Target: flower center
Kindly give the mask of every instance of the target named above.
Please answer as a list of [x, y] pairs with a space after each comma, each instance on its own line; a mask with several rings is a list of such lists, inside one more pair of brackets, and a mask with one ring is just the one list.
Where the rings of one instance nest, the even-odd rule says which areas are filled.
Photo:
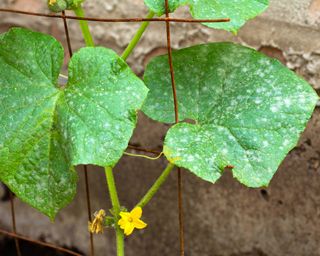
[[133, 218], [131, 217], [129, 217], [128, 220], [129, 222], [133, 222]]

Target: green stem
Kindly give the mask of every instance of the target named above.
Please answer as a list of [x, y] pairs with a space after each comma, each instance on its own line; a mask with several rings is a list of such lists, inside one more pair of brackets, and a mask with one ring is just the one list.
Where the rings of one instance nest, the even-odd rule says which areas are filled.
[[[133, 38], [130, 42], [129, 44], [121, 56], [123, 60], [126, 60], [133, 50], [137, 44], [140, 40], [144, 32], [148, 26], [150, 22], [149, 21], [146, 21], [142, 22], [140, 27]], [[150, 11], [146, 17], [147, 18], [151, 18], [155, 15], [154, 12]]]
[[116, 222], [115, 227], [116, 232], [117, 250], [117, 256], [124, 256], [124, 234], [117, 223], [119, 219], [120, 207], [120, 205], [117, 192], [114, 178], [112, 168], [110, 167], [105, 167], [105, 172], [107, 180], [108, 188], [110, 196], [114, 214]]
[[165, 169], [158, 178], [152, 186], [147, 192], [144, 196], [136, 206], [140, 206], [142, 208], [151, 200], [155, 193], [156, 193], [167, 178], [170, 173], [175, 166], [174, 164], [170, 163], [169, 163]]
[[124, 234], [123, 232], [117, 224], [116, 231], [116, 235], [117, 251], [117, 256], [124, 256]]
[[[94, 47], [94, 42], [89, 29], [88, 22], [85, 20], [79, 20], [79, 22], [81, 29], [86, 45], [86, 46], [93, 47]], [[85, 17], [85, 14], [83, 9], [80, 5], [78, 8], [74, 9], [74, 13], [75, 13], [77, 17], [81, 17], [81, 18]]]

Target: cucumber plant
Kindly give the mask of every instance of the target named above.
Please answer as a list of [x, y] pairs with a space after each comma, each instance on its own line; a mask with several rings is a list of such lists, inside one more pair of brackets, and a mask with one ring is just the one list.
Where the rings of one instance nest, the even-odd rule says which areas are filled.
[[[0, 139], [0, 178], [20, 199], [54, 220], [57, 213], [71, 202], [76, 192], [77, 175], [74, 167], [83, 164], [91, 164], [104, 167], [113, 208], [109, 217], [103, 209], [96, 213], [93, 222], [88, 224], [90, 232], [99, 233], [111, 226], [116, 230], [117, 242], [117, 255], [124, 255], [124, 235], [130, 235], [134, 229], [142, 229], [148, 225], [141, 220], [143, 208], [161, 186], [175, 166], [185, 168], [204, 180], [213, 183], [220, 178], [226, 166], [232, 166], [233, 176], [244, 185], [253, 188], [267, 186], [282, 160], [296, 144], [313, 112], [318, 96], [310, 85], [280, 63], [252, 49], [233, 43], [208, 43], [174, 51], [172, 56], [174, 65], [179, 114], [179, 122], [175, 124], [174, 108], [167, 55], [155, 57], [147, 65], [143, 80], [137, 77], [127, 64], [126, 59], [134, 49], [149, 23], [144, 22], [121, 57], [110, 49], [95, 46], [86, 20], [80, 22], [86, 46], [73, 55], [68, 66], [68, 81], [66, 85], [59, 85], [58, 80], [64, 57], [62, 45], [51, 36], [21, 28], [13, 28], [0, 36], [0, 102], [1, 106]], [[173, 124], [166, 135], [162, 152], [168, 160], [168, 165], [146, 194], [130, 212], [119, 203], [112, 169], [125, 152], [137, 122], [137, 113], [140, 109], [148, 116], [156, 121]], [[182, 5], [188, 5], [192, 16], [201, 19], [230, 18], [230, 22], [220, 23], [203, 23], [209, 27], [235, 33], [248, 20], [263, 12], [268, 7], [268, 0], [169, 0], [169, 10], [173, 12]], [[72, 9], [78, 17], [83, 17], [82, 0], [48, 0], [48, 6], [54, 13]], [[150, 11], [147, 17], [160, 16], [165, 12], [164, 0], [144, 0]]]

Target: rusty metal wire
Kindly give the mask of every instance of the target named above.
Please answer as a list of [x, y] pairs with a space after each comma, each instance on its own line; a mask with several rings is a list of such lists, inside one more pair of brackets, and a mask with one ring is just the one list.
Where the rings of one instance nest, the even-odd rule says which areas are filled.
[[[85, 182], [86, 192], [87, 210], [88, 215], [88, 219], [91, 223], [92, 222], [91, 211], [90, 193], [89, 185], [89, 181], [88, 174], [87, 165], [84, 165]], [[89, 233], [90, 239], [90, 256], [94, 256], [94, 248], [93, 235], [90, 231]]]
[[221, 22], [227, 22], [231, 20], [229, 18], [215, 19], [192, 19], [170, 18], [117, 18], [103, 18], [83, 17], [79, 17], [70, 15], [66, 15], [48, 14], [32, 12], [23, 11], [19, 10], [9, 9], [0, 8], [0, 12], [4, 12], [20, 14], [35, 16], [54, 18], [78, 20], [82, 20], [98, 22], [123, 22], [127, 23], [132, 22], [142, 22], [146, 21], [155, 22], [165, 22], [167, 21], [172, 22], [193, 23], [200, 23]]
[[[171, 34], [169, 16], [169, 1], [165, 0], [165, 14], [167, 19], [166, 22], [167, 44], [168, 58], [170, 70], [172, 91], [174, 104], [175, 123], [177, 124], [179, 121], [178, 105], [178, 101], [175, 82], [174, 71], [172, 56], [171, 39]], [[177, 172], [178, 192], [178, 209], [179, 231], [179, 238], [180, 252], [180, 256], [184, 256], [184, 219], [182, 203], [182, 175], [181, 170], [179, 167]]]
[[[0, 8], [0, 12], [11, 13], [34, 16], [63, 19], [63, 20], [69, 55], [72, 56], [72, 47], [67, 22], [67, 20], [84, 20], [96, 22], [127, 22], [125, 23], [133, 22], [133, 23], [146, 21], [155, 22], [164, 22], [166, 25], [168, 60], [170, 69], [171, 80], [174, 103], [175, 123], [179, 123], [178, 108], [178, 100], [176, 90], [172, 57], [171, 39], [170, 22], [191, 23], [227, 22], [231, 21], [229, 18], [213, 19], [192, 19], [170, 18], [168, 0], [165, 0], [165, 18], [111, 18], [107, 19], [103, 18], [87, 17], [80, 17], [67, 15], [63, 11], [61, 15], [22, 11], [23, 10], [8, 9]], [[16, 229], [16, 223], [13, 196], [11, 192], [10, 196], [12, 223], [12, 232], [0, 229], [0, 233], [14, 238], [16, 247], [17, 255], [22, 256], [21, 253], [19, 243], [19, 239], [47, 247], [76, 256], [82, 256], [79, 253], [45, 242], [33, 239], [17, 234]], [[178, 197], [179, 219], [180, 256], [184, 256], [184, 220], [183, 209], [182, 186], [182, 176], [181, 169], [178, 168], [177, 176], [178, 178]], [[87, 166], [84, 166], [85, 181], [87, 204], [88, 218], [91, 222], [91, 210], [90, 195]], [[129, 144], [128, 149], [155, 154], [160, 154], [160, 152], [156, 150], [141, 148]], [[92, 234], [90, 234], [90, 256], [94, 256], [94, 247]]]
[[[9, 192], [10, 200], [11, 211], [12, 215], [11, 213], [12, 223], [12, 229], [14, 234], [18, 233], [17, 232], [16, 225], [15, 206], [14, 208], [14, 196], [12, 192], [11, 191]], [[16, 248], [17, 256], [21, 256], [21, 252], [20, 248], [19, 241], [16, 237], [15, 240], [15, 244]]]
[[70, 37], [68, 27], [67, 21], [65, 13], [65, 11], [62, 11], [62, 14], [64, 26], [65, 33], [67, 41], [68, 49], [69, 57], [71, 58], [73, 54], [72, 49]]
[[185, 242], [184, 235], [184, 219], [183, 200], [183, 195], [182, 190], [183, 186], [182, 181], [182, 175], [181, 168], [178, 168], [177, 176], [178, 176], [177, 182], [178, 184], [178, 200], [179, 218], [179, 233], [180, 251], [180, 256], [184, 256], [185, 254], [185, 245], [184, 240]]
[[[91, 223], [92, 220], [91, 215], [91, 210], [90, 193], [89, 182], [87, 165], [84, 165], [85, 184], [86, 194], [87, 209], [88, 219]], [[68, 48], [69, 57], [71, 58], [73, 54], [72, 49], [70, 37], [69, 32], [65, 11], [62, 11], [63, 20], [65, 33], [66, 38], [67, 42]], [[90, 250], [89, 254], [90, 256], [94, 256], [94, 248], [93, 235], [90, 231], [89, 234], [89, 244]]]
[[71, 255], [78, 256], [83, 256], [83, 255], [65, 248], [49, 243], [38, 240], [36, 240], [29, 238], [25, 236], [19, 235], [13, 232], [5, 231], [7, 230], [0, 229], [0, 233], [4, 235], [18, 239], [23, 240], [36, 244], [54, 249]]

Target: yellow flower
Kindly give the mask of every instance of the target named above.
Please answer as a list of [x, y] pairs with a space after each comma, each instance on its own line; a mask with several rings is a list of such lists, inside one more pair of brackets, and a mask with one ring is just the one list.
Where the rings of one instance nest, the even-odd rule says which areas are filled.
[[133, 232], [134, 228], [141, 229], [145, 228], [147, 225], [146, 223], [141, 220], [140, 219], [142, 215], [142, 211], [141, 207], [136, 207], [130, 212], [120, 212], [121, 219], [118, 222], [119, 227], [124, 230], [124, 234], [128, 236], [129, 235]]
[[102, 233], [103, 233], [104, 229], [104, 220], [106, 215], [105, 211], [101, 209], [99, 212], [94, 214], [95, 217], [93, 221], [88, 223], [88, 228], [91, 233], [97, 233], [95, 234]]
[[49, 5], [54, 5], [57, 1], [58, 0], [49, 0]]

